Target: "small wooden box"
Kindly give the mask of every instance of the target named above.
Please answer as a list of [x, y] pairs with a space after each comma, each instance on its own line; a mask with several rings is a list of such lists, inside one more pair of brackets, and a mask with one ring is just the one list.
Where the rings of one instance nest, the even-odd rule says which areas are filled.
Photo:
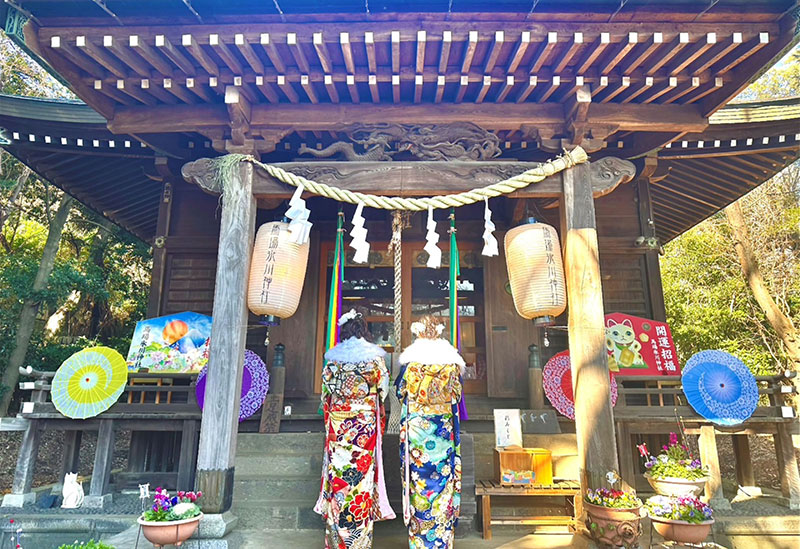
[[500, 484], [504, 486], [537, 485], [553, 485], [553, 471], [551, 451], [546, 449], [538, 448], [529, 448], [509, 447], [507, 448], [496, 448], [499, 462], [499, 476]]

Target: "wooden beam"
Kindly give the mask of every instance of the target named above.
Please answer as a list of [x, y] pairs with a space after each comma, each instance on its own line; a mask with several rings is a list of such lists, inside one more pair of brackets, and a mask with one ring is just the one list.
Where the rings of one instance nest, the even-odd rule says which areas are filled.
[[321, 66], [325, 73], [329, 73], [333, 72], [333, 65], [331, 62], [327, 48], [324, 41], [324, 37], [322, 32], [315, 32], [312, 38], [315, 50]]
[[441, 48], [439, 57], [438, 72], [441, 74], [447, 72], [449, 63], [450, 53], [452, 42], [452, 31], [448, 30], [444, 30], [442, 36]]
[[248, 41], [245, 35], [241, 33], [237, 33], [234, 37], [234, 42], [238, 49], [249, 65], [256, 74], [262, 74], [266, 71], [263, 63], [256, 53], [252, 46]]
[[583, 58], [579, 60], [576, 65], [576, 71], [578, 74], [582, 74], [586, 72], [602, 54], [606, 48], [610, 43], [610, 33], [606, 32], [601, 32], [598, 38], [587, 50]]
[[111, 51], [116, 58], [132, 69], [140, 76], [145, 78], [149, 78], [151, 74], [152, 68], [147, 61], [135, 53], [123, 43], [110, 34], [103, 37], [103, 47]]
[[[520, 39], [513, 54], [511, 55], [509, 64], [506, 70], [511, 73], [517, 70], [531, 42], [531, 31], [523, 31], [520, 36]], [[445, 72], [441, 68], [440, 64], [440, 72]]]
[[702, 463], [709, 468], [709, 479], [706, 483], [705, 490], [705, 496], [708, 500], [709, 505], [713, 508], [723, 510], [731, 508], [730, 502], [723, 496], [721, 473], [715, 433], [713, 425], [704, 425], [700, 427], [700, 435], [698, 443]]
[[145, 62], [153, 67], [160, 73], [166, 75], [172, 75], [174, 68], [157, 50], [138, 35], [134, 34], [128, 36], [128, 47], [142, 58]]
[[[687, 69], [689, 74], [699, 74], [707, 70], [730, 52], [738, 47], [742, 42], [742, 33], [734, 33], [731, 37], [721, 42], [717, 48], [710, 50]], [[716, 75], [720, 73], [712, 73]]]
[[505, 32], [501, 30], [495, 32], [495, 37], [486, 59], [483, 71], [485, 73], [490, 73], [494, 67], [501, 52], [505, 41]]
[[182, 34], [182, 45], [195, 61], [197, 61], [204, 70], [210, 75], [219, 76], [220, 72], [218, 67], [205, 52], [202, 47], [197, 41], [192, 34]]
[[556, 45], [558, 40], [558, 32], [554, 31], [547, 32], [547, 40], [541, 44], [541, 45], [534, 61], [530, 69], [530, 74], [538, 73], [545, 64]]
[[365, 33], [365, 47], [367, 55], [368, 63], [368, 68], [370, 73], [377, 73], [377, 65], [375, 43], [374, 34], [371, 30]]
[[391, 33], [391, 63], [392, 73], [396, 74], [400, 72], [400, 44], [401, 38], [400, 31], [394, 31], [394, 29]]
[[260, 44], [276, 71], [280, 73], [286, 73], [286, 67], [282, 60], [280, 55], [272, 41], [269, 33], [260, 33]]
[[572, 42], [562, 55], [559, 61], [555, 64], [554, 73], [561, 73], [568, 65], [577, 51], [583, 46], [584, 38], [584, 32], [574, 32]]
[[293, 32], [289, 32], [286, 36], [287, 45], [300, 71], [306, 74], [311, 70], [307, 59], [299, 43], [297, 33]]
[[246, 294], [256, 215], [256, 202], [252, 194], [253, 164], [240, 161], [230, 173], [230, 178], [219, 182], [214, 174], [193, 172], [191, 163], [182, 168], [183, 177], [198, 184], [206, 191], [224, 194], [221, 217], [219, 248], [227, 252], [218, 256], [213, 312], [214, 320], [211, 333], [211, 352], [206, 380], [206, 397], [199, 442], [196, 487], [203, 492], [203, 507], [206, 512], [221, 513], [229, 509], [232, 503], [238, 417], [245, 346], [247, 317]]
[[[517, 129], [526, 124], [534, 126], [563, 125], [564, 116], [561, 104], [530, 105], [526, 104], [485, 104], [478, 105], [442, 105], [436, 110], [424, 105], [326, 105], [320, 104], [312, 110], [303, 105], [253, 105], [253, 127], [283, 128], [292, 127], [301, 130], [337, 130], [358, 120], [362, 123], [390, 123], [407, 124], [410, 119], [420, 124], [430, 124], [469, 121], [488, 129]], [[587, 114], [587, 125], [605, 126], [612, 125], [623, 131], [664, 131], [703, 132], [708, 126], [707, 118], [701, 116], [698, 105], [682, 105], [630, 104], [624, 106], [592, 103]], [[170, 107], [118, 107], [108, 126], [116, 133], [164, 133], [194, 131], [198, 128], [226, 127], [228, 122], [224, 108], [218, 105], [202, 105], [184, 106], [179, 105]], [[279, 85], [288, 83], [278, 80]]]
[[416, 53], [416, 59], [415, 66], [417, 75], [423, 72], [425, 64], [425, 56], [427, 40], [427, 34], [425, 30], [417, 30]]
[[341, 32], [339, 36], [340, 47], [341, 47], [343, 57], [348, 74], [355, 74], [356, 70], [350, 41], [350, 36], [348, 32]]
[[629, 75], [638, 68], [660, 48], [663, 42], [663, 33], [659, 32], [654, 32], [651, 43], [643, 43], [638, 45], [633, 54], [630, 62], [626, 63], [625, 67], [621, 69], [623, 75]]
[[613, 412], [611, 404], [608, 364], [605, 348], [605, 327], [595, 211], [590, 182], [589, 165], [582, 164], [562, 172], [563, 189], [562, 222], [561, 236], [564, 241], [564, 264], [568, 304], [568, 319], [569, 345], [575, 401], [575, 426], [578, 444], [578, 464], [582, 491], [606, 486], [606, 472], [619, 470]]
[[98, 63], [118, 78], [126, 78], [128, 75], [128, 67], [117, 59], [98, 46], [93, 43], [84, 35], [76, 36], [75, 47], [85, 55]]
[[[511, 176], [536, 167], [537, 163], [515, 162], [471, 162], [451, 161], [446, 163], [421, 161], [370, 162], [356, 161], [339, 162], [335, 161], [316, 161], [312, 163], [306, 162], [277, 163], [276, 166], [301, 176], [338, 188], [389, 196], [428, 196], [463, 192], [474, 188], [476, 176], [486, 184], [501, 181]], [[589, 175], [593, 196], [597, 198], [611, 193], [616, 187], [633, 179], [636, 172], [635, 167], [630, 162], [611, 157], [605, 157], [590, 164]], [[252, 193], [259, 199], [282, 199], [290, 197], [294, 189], [273, 178], [261, 169], [256, 168]], [[561, 180], [557, 174], [524, 189], [509, 194], [509, 198], [557, 198], [561, 196]]]
[[338, 92], [331, 76], [332, 75], [325, 75], [324, 82], [326, 90], [328, 94], [329, 98], [332, 103], [339, 103], [339, 97]]
[[600, 62], [599, 73], [602, 75], [608, 75], [626, 56], [634, 47], [638, 42], [638, 32], [629, 32], [628, 34], [627, 41], [623, 41], [609, 54], [608, 54], [604, 60]]
[[209, 36], [209, 44], [218, 56], [233, 74], [241, 76], [243, 73], [243, 67], [239, 60], [235, 56], [228, 45], [225, 43], [218, 33], [211, 33]]
[[155, 42], [156, 50], [160, 52], [177, 66], [182, 71], [188, 76], [193, 76], [197, 73], [193, 62], [176, 48], [165, 35], [155, 35]]
[[479, 38], [479, 32], [475, 30], [470, 30], [468, 34], [468, 40], [465, 46], [465, 50], [461, 70], [461, 74], [468, 73], [470, 70], [477, 46]]
[[646, 74], [650, 76], [654, 75], [674, 57], [680, 53], [682, 49], [688, 45], [690, 40], [688, 32], [680, 32], [676, 38], [663, 50], [665, 50], [662, 56], [652, 65], [647, 69]]
[[32, 485], [39, 448], [41, 435], [39, 420], [29, 420], [25, 428], [17, 460], [12, 483], [11, 493], [3, 497], [2, 506], [7, 507], [22, 507], [27, 503], [34, 503], [36, 497], [32, 490]]

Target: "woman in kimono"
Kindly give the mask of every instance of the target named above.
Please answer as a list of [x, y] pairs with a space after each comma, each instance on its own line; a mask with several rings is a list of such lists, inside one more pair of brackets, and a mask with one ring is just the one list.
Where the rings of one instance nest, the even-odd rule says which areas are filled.
[[374, 521], [391, 519], [395, 517], [387, 498], [384, 480], [381, 449], [384, 416], [383, 401], [389, 389], [389, 376], [383, 358], [386, 352], [369, 341], [370, 335], [363, 314], [352, 309], [339, 319], [340, 343], [326, 352], [322, 380], [322, 398], [326, 434], [321, 481], [321, 492], [314, 509], [325, 520], [325, 549], [371, 549]]
[[397, 382], [398, 398], [402, 404], [400, 441], [401, 475], [403, 482], [403, 505], [404, 519], [409, 531], [409, 545], [411, 549], [434, 548], [451, 548], [460, 507], [461, 473], [460, 439], [457, 407], [462, 391], [461, 378], [465, 364], [458, 352], [448, 341], [440, 337], [444, 327], [431, 317], [426, 317], [410, 326], [417, 340], [400, 355], [400, 363], [404, 370]]

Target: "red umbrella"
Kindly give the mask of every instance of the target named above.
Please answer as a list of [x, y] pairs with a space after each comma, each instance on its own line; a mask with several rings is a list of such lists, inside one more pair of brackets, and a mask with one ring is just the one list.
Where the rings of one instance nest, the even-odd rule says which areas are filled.
[[[545, 365], [543, 371], [543, 383], [545, 394], [555, 409], [563, 415], [571, 419], [575, 419], [571, 366], [569, 355], [569, 351], [563, 351], [553, 356]], [[616, 404], [618, 394], [616, 382], [613, 375], [610, 375], [611, 383], [611, 395], [612, 405]]]

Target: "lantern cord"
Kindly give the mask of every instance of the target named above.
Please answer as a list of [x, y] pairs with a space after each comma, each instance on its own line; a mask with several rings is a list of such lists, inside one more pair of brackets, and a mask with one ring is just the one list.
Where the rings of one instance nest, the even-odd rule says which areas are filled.
[[561, 171], [588, 160], [587, 153], [579, 146], [574, 149], [522, 173], [499, 182], [460, 193], [428, 197], [395, 197], [366, 194], [330, 186], [323, 183], [318, 183], [274, 165], [262, 163], [250, 155], [232, 154], [222, 157], [216, 170], [219, 182], [225, 171], [232, 170], [238, 161], [249, 161], [265, 170], [269, 175], [286, 184], [297, 187], [302, 184], [308, 192], [331, 199], [352, 204], [364, 203], [367, 207], [391, 210], [424, 211], [430, 208], [448, 208], [468, 205], [523, 189]]

